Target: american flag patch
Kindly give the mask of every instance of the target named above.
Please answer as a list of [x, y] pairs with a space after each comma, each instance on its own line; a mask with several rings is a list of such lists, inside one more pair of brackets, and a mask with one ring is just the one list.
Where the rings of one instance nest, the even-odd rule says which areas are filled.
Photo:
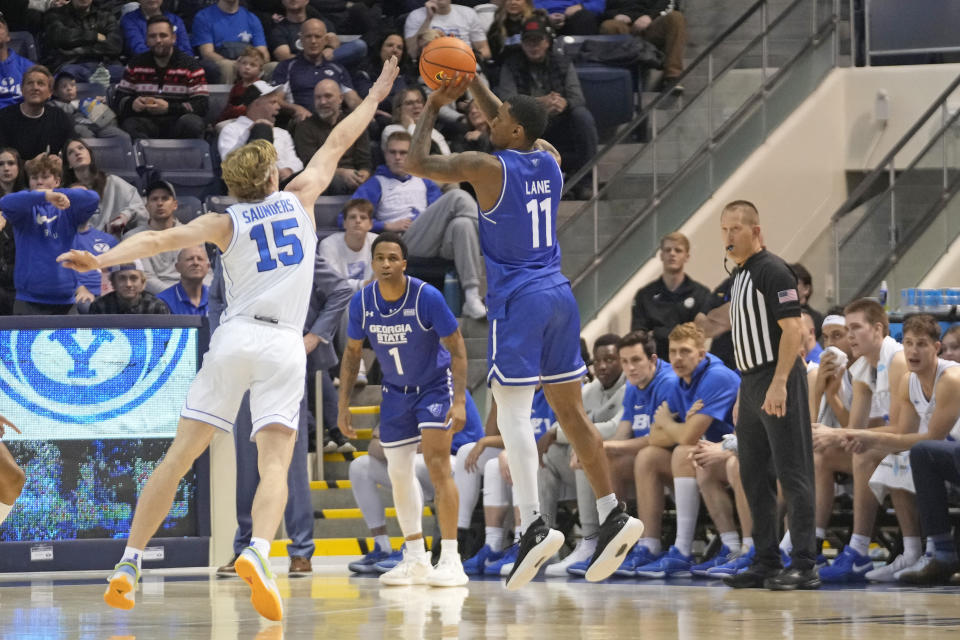
[[789, 289], [782, 291], [778, 292], [778, 302], [782, 304], [799, 300], [797, 290], [795, 289]]

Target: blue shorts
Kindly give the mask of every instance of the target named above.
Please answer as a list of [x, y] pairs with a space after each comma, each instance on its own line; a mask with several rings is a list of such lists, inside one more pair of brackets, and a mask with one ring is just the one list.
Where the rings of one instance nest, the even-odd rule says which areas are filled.
[[495, 379], [501, 384], [519, 386], [565, 382], [582, 378], [587, 372], [580, 350], [580, 321], [578, 307], [568, 283], [541, 290], [530, 291], [508, 301], [502, 318], [492, 320], [488, 342], [488, 385]]
[[437, 429], [446, 430], [450, 428], [450, 424], [446, 423], [446, 416], [452, 403], [453, 392], [452, 379], [440, 383], [422, 387], [399, 387], [387, 384], [382, 384], [382, 393], [380, 417], [380, 439], [385, 448], [397, 447], [421, 441], [420, 429]]

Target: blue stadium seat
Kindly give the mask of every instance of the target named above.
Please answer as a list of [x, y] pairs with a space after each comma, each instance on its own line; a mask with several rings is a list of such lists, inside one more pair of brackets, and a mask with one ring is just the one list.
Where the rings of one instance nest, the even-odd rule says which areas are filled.
[[314, 213], [317, 227], [331, 227], [336, 228], [339, 226], [337, 221], [339, 215], [342, 210], [344, 205], [351, 199], [350, 196], [319, 196], [314, 207]]
[[209, 144], [203, 139], [141, 139], [136, 142], [135, 147], [137, 162], [140, 167], [151, 167], [160, 173], [163, 179], [168, 181], [176, 187], [179, 195], [188, 195], [200, 198], [218, 192], [218, 181], [213, 169]]
[[578, 66], [576, 69], [586, 101], [586, 105], [594, 117], [601, 138], [612, 133], [618, 125], [629, 122], [634, 114], [633, 80], [631, 72], [623, 68], [600, 66]]
[[207, 84], [209, 95], [209, 104], [207, 113], [204, 119], [207, 124], [213, 124], [219, 116], [228, 103], [229, 95], [233, 85], [225, 84]]
[[117, 137], [109, 138], [84, 138], [84, 142], [91, 150], [98, 168], [108, 173], [114, 174], [139, 188], [141, 182], [137, 170], [137, 163], [132, 144], [125, 138]]
[[36, 43], [32, 33], [25, 31], [17, 31], [9, 33], [10, 39], [9, 48], [17, 54], [34, 62], [38, 61], [38, 53]]
[[178, 207], [174, 214], [177, 220], [183, 224], [188, 223], [204, 213], [204, 205], [198, 198], [186, 195], [182, 196], [178, 194], [177, 200]]

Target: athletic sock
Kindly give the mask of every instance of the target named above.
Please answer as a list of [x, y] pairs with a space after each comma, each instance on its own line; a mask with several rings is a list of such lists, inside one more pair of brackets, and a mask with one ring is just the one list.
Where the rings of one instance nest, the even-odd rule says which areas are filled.
[[465, 300], [469, 301], [475, 299], [482, 301], [482, 299], [479, 293], [479, 287], [475, 285], [474, 286], [464, 287], [463, 291]]
[[441, 558], [450, 557], [456, 557], [459, 561], [458, 548], [458, 541], [454, 539], [441, 539]]
[[385, 534], [379, 535], [374, 538], [376, 544], [380, 551], [391, 553], [391, 547], [389, 537]]
[[781, 550], [788, 554], [792, 552], [793, 548], [791, 536], [789, 530], [787, 530], [781, 541], [779, 546]]
[[736, 531], [731, 531], [729, 532], [721, 533], [720, 536], [722, 543], [730, 550], [734, 552], [739, 550], [741, 545], [739, 533]]
[[503, 531], [502, 527], [489, 527], [485, 527], [485, 543], [492, 551], [497, 552], [502, 551], [503, 535]]
[[700, 496], [696, 478], [690, 477], [676, 477], [674, 481], [674, 490], [676, 509], [677, 532], [674, 545], [683, 555], [687, 556], [691, 555], [693, 541], [700, 504]]
[[10, 505], [0, 502], [0, 524], [2, 524], [5, 519], [12, 509], [12, 505]]
[[849, 546], [862, 555], [868, 555], [869, 551], [870, 537], [858, 534], [852, 534], [850, 539]]
[[921, 537], [917, 536], [903, 536], [903, 553], [906, 558], [911, 561], [917, 560], [923, 553]]
[[826, 535], [826, 533], [825, 528], [820, 527], [816, 527], [815, 530], [815, 537], [820, 540], [821, 540], [825, 539]]
[[127, 546], [126, 546], [120, 562], [128, 562], [135, 565], [139, 571], [142, 566], [142, 562], [143, 550]]
[[747, 553], [754, 545], [754, 541], [752, 536], [743, 538], [742, 545], [741, 549], [742, 553]]
[[539, 505], [533, 504], [528, 504], [524, 505], [519, 505], [518, 509], [520, 513], [520, 531], [525, 532], [530, 525], [540, 517]]
[[514, 542], [515, 544], [519, 543], [520, 539], [522, 535], [523, 531], [522, 527], [518, 526], [516, 526], [514, 530]]
[[600, 524], [604, 523], [609, 514], [618, 506], [619, 502], [615, 494], [611, 493], [596, 500], [596, 502]]
[[658, 538], [642, 538], [638, 541], [638, 545], [645, 547], [654, 555], [659, 555], [662, 550], [661, 540]]
[[262, 538], [252, 537], [249, 545], [254, 548], [260, 555], [264, 561], [268, 561], [270, 550], [270, 541]]

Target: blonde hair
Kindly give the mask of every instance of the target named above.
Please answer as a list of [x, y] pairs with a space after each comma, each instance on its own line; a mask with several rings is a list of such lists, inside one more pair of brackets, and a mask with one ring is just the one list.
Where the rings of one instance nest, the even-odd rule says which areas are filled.
[[222, 162], [222, 176], [231, 195], [243, 201], [254, 201], [261, 200], [270, 194], [271, 186], [271, 177], [278, 158], [276, 150], [270, 142], [263, 140], [255, 140], [240, 147], [230, 152]]
[[690, 253], [690, 243], [688, 238], [682, 233], [678, 231], [675, 231], [667, 234], [660, 239], [659, 248], [663, 249], [664, 244], [669, 241], [675, 242], [681, 245], [686, 253]]
[[262, 69], [268, 61], [262, 51], [253, 46], [247, 46], [238, 57], [237, 59], [246, 57], [255, 59]]
[[698, 326], [691, 322], [678, 324], [669, 334], [668, 339], [670, 342], [677, 341], [690, 340], [699, 348], [704, 348], [706, 338], [704, 333]]

